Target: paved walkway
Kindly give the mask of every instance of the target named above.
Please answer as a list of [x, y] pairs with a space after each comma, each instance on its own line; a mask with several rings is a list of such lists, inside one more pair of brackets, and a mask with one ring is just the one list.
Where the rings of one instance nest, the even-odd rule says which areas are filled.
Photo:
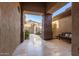
[[26, 40], [21, 44], [17, 47], [13, 54], [13, 56], [70, 56], [71, 54], [71, 44], [69, 44], [65, 42], [64, 42], [61, 40], [56, 39], [48, 41], [45, 41], [41, 39], [38, 35], [31, 34], [29, 37], [29, 40]]

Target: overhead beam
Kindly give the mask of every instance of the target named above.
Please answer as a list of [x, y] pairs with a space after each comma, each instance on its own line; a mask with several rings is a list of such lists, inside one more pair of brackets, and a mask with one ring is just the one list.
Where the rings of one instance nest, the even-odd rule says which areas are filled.
[[41, 2], [28, 2], [30, 3], [27, 2], [23, 3], [22, 1], [22, 9], [27, 12], [27, 11], [32, 12], [44, 13], [45, 11], [45, 4], [47, 3]]
[[69, 8], [69, 9], [58, 15], [54, 17], [53, 16], [53, 21], [66, 17], [71, 15], [71, 8]]
[[47, 13], [52, 13], [56, 11], [62, 7], [66, 4], [68, 3], [66, 2], [55, 2], [57, 3], [53, 2], [55, 3], [51, 2], [53, 3], [48, 3], [47, 5], [47, 9], [46, 7], [47, 11], [46, 9]]
[[23, 14], [27, 14], [38, 15], [43, 15], [45, 14], [41, 12], [37, 12], [29, 11], [23, 11]]

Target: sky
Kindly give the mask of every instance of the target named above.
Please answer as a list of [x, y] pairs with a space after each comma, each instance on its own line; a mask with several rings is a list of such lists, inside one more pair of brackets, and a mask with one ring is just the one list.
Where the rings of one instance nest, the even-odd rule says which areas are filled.
[[42, 16], [35, 15], [27, 14], [26, 15], [26, 20], [30, 20], [35, 21], [40, 23], [41, 21], [42, 23]]
[[[42, 22], [42, 16], [34, 15], [28, 14], [24, 15], [26, 16], [26, 20], [30, 20], [38, 22]], [[72, 2], [67, 3], [65, 6], [64, 6], [53, 13], [52, 16], [56, 16], [56, 15], [60, 14], [70, 7], [72, 6]]]

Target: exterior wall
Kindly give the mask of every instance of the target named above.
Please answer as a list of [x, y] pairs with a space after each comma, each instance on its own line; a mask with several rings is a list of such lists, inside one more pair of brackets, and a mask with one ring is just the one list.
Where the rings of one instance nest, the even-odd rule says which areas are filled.
[[[57, 22], [55, 32], [52, 34], [55, 36], [63, 32], [72, 32], [72, 16], [68, 16], [66, 17], [65, 17], [61, 19], [56, 20]], [[54, 20], [54, 22], [55, 22], [55, 21]]]
[[26, 23], [24, 25], [24, 30], [26, 30], [30, 32], [31, 33], [35, 33], [40, 32], [41, 33], [42, 28], [42, 24], [37, 22], [31, 21], [25, 21]]
[[72, 55], [79, 56], [79, 3], [72, 3], [72, 19], [73, 23], [72, 21], [73, 31], [72, 44]]
[[20, 14], [18, 10], [17, 6], [19, 6], [19, 3], [0, 3], [0, 55], [11, 55], [16, 47], [20, 42]]

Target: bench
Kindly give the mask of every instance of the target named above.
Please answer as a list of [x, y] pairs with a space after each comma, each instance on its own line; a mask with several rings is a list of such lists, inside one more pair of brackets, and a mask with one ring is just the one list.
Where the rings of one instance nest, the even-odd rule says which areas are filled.
[[71, 43], [72, 35], [72, 33], [70, 32], [64, 32], [62, 33], [57, 36], [59, 39], [59, 40], [61, 39], [65, 40], [64, 39], [69, 42]]

